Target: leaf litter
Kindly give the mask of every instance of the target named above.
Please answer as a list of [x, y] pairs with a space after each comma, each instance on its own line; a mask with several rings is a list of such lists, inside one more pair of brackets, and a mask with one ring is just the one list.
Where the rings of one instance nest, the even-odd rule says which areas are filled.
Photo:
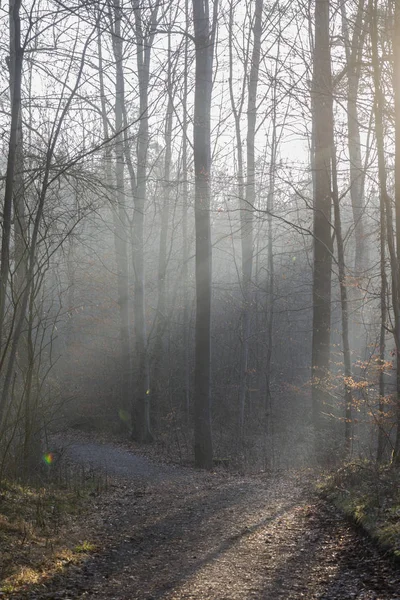
[[[108, 461], [109, 491], [95, 500], [91, 514], [86, 517], [85, 524], [95, 551], [89, 552], [80, 565], [73, 565], [64, 573], [45, 583], [40, 590], [34, 587], [9, 598], [31, 599], [46, 598], [62, 599], [131, 600], [242, 600], [247, 599], [400, 600], [400, 573], [398, 567], [333, 507], [313, 492], [312, 475], [305, 473], [288, 473], [277, 476], [241, 477], [220, 472], [205, 473], [186, 468], [175, 468], [150, 461], [140, 464], [139, 472], [135, 471], [135, 460], [126, 448], [83, 439], [79, 442], [82, 447], [90, 443], [92, 458], [98, 443], [100, 462], [107, 448], [119, 465], [124, 464], [124, 475]], [[83, 452], [74, 454], [76, 460], [82, 460]]]

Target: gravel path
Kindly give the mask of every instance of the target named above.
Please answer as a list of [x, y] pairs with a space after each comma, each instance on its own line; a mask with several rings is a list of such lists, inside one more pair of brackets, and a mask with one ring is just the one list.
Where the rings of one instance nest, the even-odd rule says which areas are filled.
[[400, 600], [400, 571], [370, 541], [345, 522], [338, 512], [311, 493], [305, 473], [271, 479], [233, 477], [221, 474], [210, 474], [158, 464], [116, 446], [71, 440], [68, 446], [68, 457], [101, 468], [118, 476], [109, 493], [97, 499], [89, 526], [98, 551], [87, 558], [82, 565], [70, 567], [66, 574], [45, 582], [40, 592], [31, 591], [13, 598], [35, 599], [158, 600]]
[[184, 476], [184, 470], [175, 467], [170, 465], [162, 465], [154, 462], [145, 457], [137, 455], [123, 448], [110, 444], [104, 444], [89, 442], [79, 442], [71, 440], [59, 438], [58, 444], [62, 446], [63, 452], [68, 458], [74, 462], [85, 465], [91, 468], [101, 470], [111, 475], [132, 480], [135, 479], [143, 482], [172, 480]]

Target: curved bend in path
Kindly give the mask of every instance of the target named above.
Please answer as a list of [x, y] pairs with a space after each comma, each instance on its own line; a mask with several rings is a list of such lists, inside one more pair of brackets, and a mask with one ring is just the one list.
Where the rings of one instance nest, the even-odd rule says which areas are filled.
[[208, 474], [156, 464], [114, 445], [81, 442], [70, 444], [68, 452], [74, 460], [105, 468], [118, 477], [112, 492], [99, 502], [97, 519], [100, 523], [97, 535], [99, 550], [78, 569], [70, 572], [60, 591], [42, 597], [108, 600], [247, 600], [253, 599], [288, 600], [302, 599], [339, 600], [400, 600], [400, 571], [381, 555], [367, 539], [359, 534], [331, 508], [305, 490], [299, 476], [265, 480]]

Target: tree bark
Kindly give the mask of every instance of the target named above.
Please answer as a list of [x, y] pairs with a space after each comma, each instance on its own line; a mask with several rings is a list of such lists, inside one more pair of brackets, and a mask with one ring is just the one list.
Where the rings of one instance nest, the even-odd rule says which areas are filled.
[[170, 206], [172, 143], [173, 107], [172, 73], [171, 56], [171, 42], [169, 33], [168, 40], [167, 94], [168, 98], [165, 122], [165, 144], [162, 206], [160, 228], [159, 250], [157, 284], [157, 303], [156, 318], [157, 322], [155, 338], [153, 376], [153, 389], [152, 400], [155, 405], [155, 409], [158, 414], [158, 408], [161, 400], [163, 387], [162, 376], [163, 339], [168, 320], [166, 313], [166, 281], [168, 261], [167, 254], [167, 248]]
[[238, 428], [235, 434], [238, 444], [238, 450], [242, 451], [244, 431], [247, 372], [249, 323], [247, 301], [245, 285], [244, 267], [248, 266], [248, 256], [246, 262], [245, 258], [247, 246], [244, 242], [246, 238], [243, 221], [246, 219], [242, 212], [246, 210], [244, 183], [243, 150], [241, 126], [242, 114], [245, 98], [245, 86], [249, 52], [248, 47], [246, 50], [244, 65], [244, 69], [245, 75], [243, 81], [241, 95], [237, 106], [235, 98], [233, 78], [234, 64], [233, 49], [234, 11], [233, 0], [230, 2], [229, 15], [229, 88], [232, 112], [234, 117], [236, 141], [237, 167], [237, 187], [238, 201], [240, 213], [242, 244], [242, 300], [241, 333], [239, 376], [238, 405]]
[[396, 360], [396, 427], [397, 425], [394, 453], [394, 462], [400, 465], [400, 88], [400, 0], [395, 0], [394, 5], [394, 29], [393, 52], [394, 63], [393, 66], [393, 82], [395, 109], [395, 208], [396, 230], [397, 288], [396, 305], [397, 321], [395, 318]]
[[193, 128], [194, 136], [195, 204], [196, 254], [195, 263], [196, 291], [195, 358], [195, 386], [194, 390], [195, 412], [195, 463], [197, 467], [211, 469], [213, 461], [213, 453], [211, 429], [211, 379], [211, 295], [212, 273], [211, 228], [210, 222], [211, 172], [210, 122], [211, 109], [213, 45], [209, 22], [209, 0], [193, 0], [193, 14], [195, 38], [195, 53], [196, 59], [194, 121]]
[[[132, 385], [132, 361], [130, 327], [129, 277], [128, 258], [128, 228], [126, 211], [124, 144], [124, 121], [125, 99], [123, 61], [123, 45], [121, 33], [121, 24], [122, 12], [119, 0], [114, 0], [114, 27], [112, 33], [112, 41], [115, 61], [116, 75], [115, 118], [115, 130], [117, 135], [115, 141], [115, 172], [116, 194], [116, 206], [112, 206], [114, 237], [117, 271], [118, 304], [120, 315], [120, 331], [122, 362], [122, 392], [121, 405], [123, 419], [126, 420], [125, 414], [130, 412], [133, 392]], [[104, 134], [108, 129], [104, 105], [102, 109]], [[100, 81], [103, 88], [102, 98], [104, 98], [104, 84]]]
[[[182, 118], [182, 194], [183, 198], [182, 217], [182, 232], [183, 242], [182, 253], [183, 263], [182, 272], [183, 294], [183, 385], [184, 401], [187, 424], [188, 425], [190, 421], [190, 383], [189, 360], [189, 345], [190, 341], [189, 326], [189, 281], [188, 272], [189, 250], [188, 225], [188, 208], [189, 202], [188, 193], [188, 113], [187, 109], [189, 49], [188, 47], [189, 41], [187, 35], [185, 38], [184, 61], [184, 73], [183, 90], [182, 109], [183, 113]], [[189, 24], [189, 0], [185, 0], [185, 11], [186, 29], [188, 32]]]
[[352, 436], [353, 422], [352, 417], [353, 401], [351, 383], [352, 372], [351, 365], [351, 357], [349, 337], [349, 316], [346, 277], [344, 246], [342, 231], [337, 176], [337, 164], [336, 154], [332, 130], [332, 193], [334, 213], [335, 236], [337, 245], [338, 257], [339, 281], [341, 304], [342, 336], [344, 367], [345, 412], [345, 452], [346, 456], [350, 456], [352, 445]]
[[[133, 413], [133, 438], [144, 443], [151, 442], [153, 438], [150, 425], [150, 382], [145, 303], [144, 233], [147, 186], [147, 168], [149, 137], [148, 91], [149, 85], [151, 51], [154, 33], [146, 37], [143, 32], [142, 13], [139, 0], [134, 0], [135, 27], [137, 50], [137, 62], [139, 93], [139, 108], [140, 120], [137, 138], [137, 161], [136, 184], [134, 203], [133, 236], [132, 246], [134, 278], [134, 301], [133, 305], [136, 349], [135, 357], [136, 361], [135, 370], [135, 395]], [[157, 0], [152, 10], [150, 22], [150, 32], [155, 30], [159, 0]]]
[[[4, 321], [7, 298], [8, 281], [10, 272], [10, 249], [12, 210], [15, 182], [15, 176], [18, 147], [18, 134], [20, 130], [21, 90], [23, 55], [23, 50], [21, 46], [20, 0], [10, 0], [9, 6], [10, 18], [10, 65], [12, 70], [11, 119], [4, 198], [2, 211], [3, 215], [2, 226], [1, 258], [0, 275], [0, 347], [4, 353]], [[4, 412], [5, 407], [4, 394], [0, 398], [0, 423]]]
[[350, 166], [350, 193], [353, 215], [355, 238], [355, 253], [354, 270], [356, 277], [360, 277], [368, 266], [367, 247], [365, 242], [364, 221], [364, 214], [365, 208], [363, 194], [365, 171], [363, 167], [361, 154], [360, 128], [357, 103], [361, 68], [361, 59], [364, 43], [365, 33], [364, 22], [365, 0], [359, 0], [352, 38], [350, 38], [345, 1], [340, 4], [342, 16], [342, 26], [346, 55], [347, 76], [348, 82], [347, 101], [348, 146]]
[[[399, 281], [398, 260], [396, 252], [393, 218], [392, 205], [387, 189], [387, 173], [385, 161], [383, 118], [384, 97], [381, 87], [381, 73], [378, 48], [377, 13], [377, 0], [369, 0], [371, 48], [374, 88], [374, 104], [375, 126], [378, 166], [378, 173], [381, 202], [384, 206], [386, 217], [386, 236], [389, 252], [392, 289], [392, 299], [394, 322], [393, 334], [396, 350], [396, 366], [397, 370], [396, 381], [396, 402], [395, 409], [397, 421], [397, 431], [394, 452], [394, 459], [397, 463], [400, 459], [399, 403], [400, 377], [400, 317], [399, 294]], [[400, 191], [397, 187], [400, 183], [396, 178], [399, 174], [398, 171], [400, 154], [400, 146], [396, 143], [400, 140], [396, 138], [395, 190], [395, 194]]]
[[381, 280], [380, 299], [380, 327], [379, 350], [379, 366], [378, 389], [379, 396], [378, 415], [378, 434], [377, 461], [381, 462], [384, 460], [387, 443], [387, 435], [385, 429], [385, 382], [384, 373], [385, 347], [387, 312], [387, 304], [386, 300], [387, 288], [386, 263], [386, 225], [385, 206], [383, 201], [382, 194], [380, 194], [380, 276]]
[[239, 438], [243, 444], [248, 372], [249, 343], [251, 332], [250, 314], [251, 310], [251, 287], [253, 263], [253, 214], [255, 202], [255, 135], [257, 112], [256, 106], [261, 44], [263, 0], [256, 0], [253, 30], [253, 47], [248, 87], [247, 124], [246, 156], [247, 162], [247, 173], [245, 198], [242, 202], [240, 213], [241, 227], [242, 261], [242, 290], [243, 296], [242, 319], [242, 336], [239, 396]]
[[332, 92], [331, 85], [331, 68], [329, 22], [329, 0], [315, 0], [315, 37], [313, 83], [313, 128], [315, 143], [314, 166], [315, 172], [314, 224], [313, 311], [312, 361], [312, 406], [313, 420], [316, 436], [316, 451], [318, 460], [322, 458], [324, 443], [322, 412], [326, 402], [327, 380], [329, 376], [330, 352], [331, 285], [332, 242], [331, 237], [331, 157], [332, 153], [331, 142], [332, 120], [331, 101]]

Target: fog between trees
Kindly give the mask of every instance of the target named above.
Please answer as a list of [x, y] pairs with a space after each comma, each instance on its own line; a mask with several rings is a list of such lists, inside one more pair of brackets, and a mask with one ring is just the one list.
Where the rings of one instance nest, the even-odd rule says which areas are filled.
[[286, 468], [356, 456], [398, 461], [400, 454], [400, 362], [400, 260], [400, 10], [398, 2], [371, 0], [296, 2], [256, 0], [128, 0], [74, 2], [12, 0], [1, 8], [1, 140], [2, 234], [0, 284], [1, 472], [28, 473], [39, 462], [50, 430], [65, 425], [124, 433], [141, 442], [159, 441], [166, 452], [187, 460], [194, 453], [197, 466], [210, 468], [215, 460], [246, 468]]

